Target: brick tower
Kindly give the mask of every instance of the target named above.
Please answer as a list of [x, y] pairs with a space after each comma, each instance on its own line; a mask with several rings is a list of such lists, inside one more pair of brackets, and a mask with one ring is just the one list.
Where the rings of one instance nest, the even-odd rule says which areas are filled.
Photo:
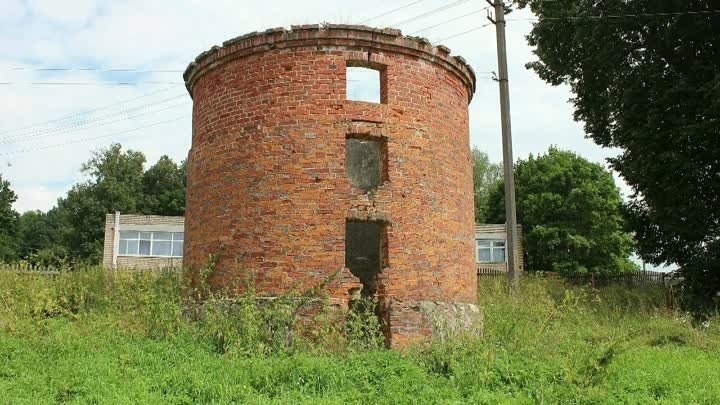
[[[346, 304], [355, 291], [378, 297], [388, 343], [396, 348], [446, 328], [466, 327], [477, 318], [473, 188], [467, 109], [475, 88], [475, 74], [462, 58], [451, 56], [448, 47], [434, 46], [422, 39], [402, 36], [399, 30], [347, 25], [302, 25], [256, 32], [234, 38], [199, 55], [183, 75], [194, 104], [192, 146], [189, 153], [184, 263], [195, 270], [206, 264], [211, 253], [219, 258], [210, 284], [218, 287], [232, 283], [246, 269], [254, 272], [257, 294], [272, 296], [299, 285], [313, 286], [338, 273], [327, 289], [334, 302]], [[378, 76], [375, 102], [349, 100], [347, 71], [361, 67]]]

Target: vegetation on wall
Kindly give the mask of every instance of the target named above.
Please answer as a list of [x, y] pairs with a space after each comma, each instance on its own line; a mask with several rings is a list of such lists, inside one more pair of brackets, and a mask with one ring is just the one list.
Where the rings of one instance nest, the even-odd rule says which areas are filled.
[[[526, 267], [533, 271], [551, 271], [563, 273], [592, 272], [606, 274], [635, 270], [636, 266], [628, 260], [633, 247], [632, 235], [623, 231], [622, 198], [611, 174], [600, 165], [590, 162], [574, 153], [551, 148], [546, 154], [535, 157], [531, 155], [527, 160], [518, 160], [514, 167], [518, 224], [522, 225], [527, 258]], [[504, 184], [498, 183], [489, 196], [489, 218], [491, 222], [505, 223], [504, 198]]]
[[[720, 104], [720, 17], [717, 0], [608, 0], [604, 1], [586, 0], [518, 0], [519, 7], [529, 7], [539, 18], [528, 37], [538, 59], [527, 66], [552, 85], [568, 84], [574, 93], [575, 119], [584, 123], [587, 135], [599, 145], [621, 149], [620, 154], [609, 161], [635, 192], [625, 206], [630, 229], [636, 234], [639, 255], [654, 264], [676, 263], [686, 280], [685, 285], [696, 299], [697, 308], [716, 306], [720, 287]], [[637, 17], [623, 18], [586, 18], [608, 15]]]

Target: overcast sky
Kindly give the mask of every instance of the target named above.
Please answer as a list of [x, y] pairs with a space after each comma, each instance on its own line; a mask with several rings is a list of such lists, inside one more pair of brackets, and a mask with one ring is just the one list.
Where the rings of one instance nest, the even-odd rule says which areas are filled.
[[[80, 0], [4, 0], [0, 20], [0, 84], [0, 98], [0, 171], [19, 195], [16, 210], [48, 209], [81, 177], [79, 168], [92, 152], [115, 142], [145, 153], [150, 164], [166, 153], [178, 162], [187, 156], [191, 134], [191, 100], [182, 84], [181, 72], [198, 53], [240, 34], [272, 27], [317, 22], [357, 23], [414, 1], [410, 0], [367, 0], [356, 2], [334, 0], [210, 1], [201, 0], [103, 1]], [[523, 66], [534, 57], [524, 38], [531, 28], [531, 21], [508, 22], [508, 49], [515, 158], [545, 152], [551, 144], [574, 151], [591, 160], [602, 163], [618, 151], [603, 149], [586, 139], [581, 124], [573, 122], [569, 88], [547, 85]], [[497, 69], [494, 25], [445, 40], [443, 39], [487, 23], [484, 0], [421, 0], [409, 7], [369, 21], [367, 25], [399, 27], [406, 34], [422, 36], [445, 45], [468, 60], [480, 77]], [[471, 142], [487, 152], [494, 161], [502, 160], [497, 82], [481, 77], [471, 107]], [[45, 71], [46, 68], [131, 69], [135, 72], [83, 71]], [[528, 12], [515, 12], [508, 19], [532, 17]], [[131, 82], [137, 85], [99, 85], [103, 82]], [[429, 29], [425, 28], [465, 15], [457, 20]], [[170, 72], [136, 72], [138, 70], [166, 70]], [[29, 84], [42, 82], [79, 84]], [[448, 4], [445, 10], [429, 13]]]

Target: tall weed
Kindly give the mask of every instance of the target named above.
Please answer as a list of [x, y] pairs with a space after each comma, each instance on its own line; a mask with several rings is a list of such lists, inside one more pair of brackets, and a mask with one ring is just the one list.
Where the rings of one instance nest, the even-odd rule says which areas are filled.
[[192, 338], [221, 354], [229, 353], [242, 356], [287, 353], [308, 348], [337, 351], [379, 349], [383, 347], [380, 323], [374, 312], [375, 302], [358, 302], [351, 312], [332, 306], [322, 294], [324, 290], [322, 285], [301, 290], [295, 289], [276, 297], [264, 297], [256, 295], [252, 273], [241, 279], [242, 286], [231, 286], [222, 290], [212, 290], [208, 281], [214, 271], [211, 263], [194, 282], [189, 281], [189, 274], [173, 270], [108, 272], [99, 267], [85, 267], [52, 275], [0, 270], [0, 332], [37, 334], [48, 319], [63, 319], [77, 323], [86, 318], [102, 318], [113, 323], [130, 335], [155, 339]]

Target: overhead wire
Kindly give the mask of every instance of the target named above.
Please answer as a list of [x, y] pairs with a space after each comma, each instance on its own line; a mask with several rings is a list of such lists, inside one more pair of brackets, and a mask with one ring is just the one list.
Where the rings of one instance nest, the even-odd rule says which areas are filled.
[[63, 71], [92, 72], [125, 73], [183, 73], [185, 70], [157, 69], [146, 69], [124, 68], [98, 68], [76, 67], [14, 67], [6, 69], [0, 69], [4, 71]]
[[409, 33], [409, 35], [413, 35], [421, 32], [426, 31], [451, 22], [456, 21], [465, 17], [482, 12], [490, 8], [491, 7], [487, 6], [486, 7], [464, 14], [454, 18], [450, 19], [444, 21]]
[[[514, 21], [536, 21], [573, 20], [578, 20], [587, 19], [591, 20], [614, 19], [628, 18], [651, 17], [670, 17], [688, 15], [701, 15], [720, 14], [720, 10], [699, 10], [697, 11], [674, 12], [654, 13], [624, 14], [612, 15], [589, 15], [585, 16], [577, 15], [573, 15], [553, 17], [539, 17], [517, 18], [509, 18], [505, 20], [509, 22]], [[451, 36], [446, 37], [436, 41], [437, 42], [441, 42], [481, 29], [494, 24], [491, 22], [459, 33]]]
[[[40, 129], [28, 132], [7, 136], [0, 137], [0, 144], [10, 144], [30, 140], [60, 132], [64, 133], [69, 129], [80, 127], [97, 122], [101, 122], [106, 119], [120, 116], [137, 111], [160, 105], [170, 101], [177, 100], [186, 96], [181, 95], [168, 98], [153, 103], [143, 104], [135, 107], [113, 112], [103, 115], [76, 122], [70, 122], [53, 127]], [[112, 123], [136, 117], [132, 116], [123, 118], [119, 120], [112, 121]], [[186, 105], [186, 103], [172, 105], [175, 106]], [[157, 111], [163, 111], [166, 109], [156, 110]], [[146, 113], [135, 116], [145, 115]], [[102, 125], [96, 125], [90, 128], [94, 127]]]
[[90, 126], [74, 129], [70, 129], [49, 133], [41, 134], [31, 137], [25, 139], [8, 142], [0, 142], [0, 145], [4, 145], [22, 142], [34, 141], [40, 139], [61, 134], [73, 134], [78, 132], [113, 124], [127, 120], [172, 109], [183, 106], [185, 104], [176, 104], [161, 109], [145, 112], [131, 116], [108, 122], [103, 122]]
[[[181, 70], [159, 69], [137, 69], [101, 68], [54, 67], [42, 68], [18, 67], [11, 70], [59, 71], [94, 71], [109, 72], [170, 73], [182, 72]], [[67, 86], [80, 85], [125, 85], [158, 84], [179, 85], [185, 82], [164, 82], [156, 81], [134, 82], [108, 82], [0, 82], [0, 85], [63, 85]], [[59, 128], [52, 128], [30, 134], [25, 134], [21, 137], [4, 142], [12, 143], [34, 138], [47, 136], [53, 133], [66, 133], [71, 127], [84, 125], [93, 120], [89, 120], [85, 122], [66, 125]], [[422, 19], [465, 3], [470, 0], [459, 0], [454, 2], [401, 21], [395, 25], [401, 25]], [[417, 0], [361, 21], [364, 23], [396, 12], [420, 3], [425, 0]], [[488, 8], [481, 9], [450, 19], [415, 32], [431, 29], [457, 20], [466, 16], [478, 13]], [[109, 122], [99, 124], [78, 130], [83, 130], [113, 123], [126, 119], [130, 119], [140, 115], [144, 115], [159, 111], [153, 111]], [[485, 27], [481, 26], [443, 39], [446, 40]], [[482, 75], [477, 78], [488, 79], [492, 77]], [[116, 116], [122, 113], [115, 113], [104, 117]], [[65, 118], [48, 121], [47, 123], [58, 121]], [[77, 116], [88, 112], [72, 115]], [[95, 111], [101, 108], [89, 111]], [[103, 117], [97, 117], [96, 120]], [[129, 110], [137, 110], [138, 108]], [[5, 133], [10, 131], [0, 132]]]
[[[163, 111], [169, 110], [173, 108], [180, 106], [178, 105], [174, 105], [159, 110], [146, 112], [122, 119], [110, 122], [104, 123], [99, 124], [87, 127], [74, 130], [63, 131], [53, 134], [46, 134], [38, 136], [33, 139], [27, 139], [22, 142], [34, 141], [40, 139], [45, 138], [56, 135], [64, 134], [71, 134], [65, 137], [66, 138], [73, 136], [79, 132], [94, 129], [119, 122], [129, 119], [135, 118], [146, 115], [157, 113]], [[12, 142], [8, 143], [0, 143], [0, 145], [5, 145], [12, 144], [18, 142]]]
[[467, 30], [435, 41], [436, 42], [441, 42], [454, 38], [476, 31], [494, 24], [490, 22]]
[[59, 147], [105, 138], [124, 134], [172, 122], [176, 122], [182, 118], [188, 118], [188, 115], [181, 115], [174, 118], [137, 127], [126, 130], [103, 135], [89, 138], [85, 138], [59, 144], [47, 145], [39, 147], [22, 149], [10, 152], [0, 153], [0, 156], [6, 156], [19, 154]]
[[143, 94], [139, 96], [117, 102], [100, 107], [69, 114], [58, 118], [37, 123], [22, 127], [9, 130], [0, 131], [0, 135], [10, 132], [14, 132], [23, 130], [52, 123], [59, 122], [72, 118], [93, 112], [104, 110], [113, 107], [124, 104], [144, 98], [159, 94], [175, 88], [176, 87], [166, 87], [166, 88]]
[[184, 85], [184, 82], [173, 82], [151, 81], [122, 82], [121, 81], [115, 82], [109, 81], [99, 82], [101, 81], [93, 82], [51, 82], [43, 81], [41, 82], [0, 82], [0, 85], [48, 85], [65, 86], [80, 85], [84, 86], [89, 85], [124, 85], [128, 86], [143, 85]]
[[398, 11], [414, 5], [420, 3], [425, 0], [417, 0], [412, 2], [396, 8], [383, 13], [377, 15], [366, 19], [359, 22], [360, 24], [364, 24], [371, 21], [388, 15], [394, 13]]
[[457, 6], [464, 3], [468, 2], [470, 0], [458, 0], [454, 2], [437, 8], [421, 14], [415, 16], [399, 22], [394, 23], [393, 25], [398, 26], [406, 24], [429, 16], [446, 10]]
[[651, 17], [672, 17], [690, 15], [705, 15], [720, 14], [720, 10], [696, 10], [692, 11], [672, 12], [645, 13], [631, 14], [601, 15], [572, 15], [552, 17], [538, 17], [516, 18], [509, 18], [505, 21], [541, 21], [564, 20], [578, 20], [587, 19], [591, 20], [614, 19], [630, 18]]

